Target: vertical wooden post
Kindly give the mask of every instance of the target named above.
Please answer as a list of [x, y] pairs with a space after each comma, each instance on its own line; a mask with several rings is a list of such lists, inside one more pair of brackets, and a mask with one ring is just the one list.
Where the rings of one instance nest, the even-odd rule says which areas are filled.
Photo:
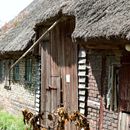
[[[40, 103], [41, 107], [40, 108], [41, 112], [47, 111], [46, 110], [46, 87], [47, 83], [46, 76], [47, 78], [46, 74], [46, 70], [47, 72], [46, 67], [46, 48], [45, 50], [46, 46], [46, 43], [42, 44], [41, 45], [41, 100], [40, 98], [41, 102], [41, 105]], [[44, 124], [47, 122], [42, 122]]]
[[99, 120], [99, 130], [102, 130], [103, 128], [103, 113], [104, 109], [103, 100], [104, 86], [104, 82], [106, 71], [106, 56], [102, 56], [102, 65], [101, 78], [101, 91], [100, 89], [101, 93], [100, 103], [100, 107]]

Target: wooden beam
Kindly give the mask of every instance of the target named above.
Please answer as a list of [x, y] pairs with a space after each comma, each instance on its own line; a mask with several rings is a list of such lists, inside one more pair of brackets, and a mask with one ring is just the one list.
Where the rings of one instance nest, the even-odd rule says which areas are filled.
[[[29, 52], [41, 42], [45, 35], [51, 31], [62, 19], [61, 17], [60, 19], [59, 19], [55, 22], [53, 24], [49, 29], [48, 27], [48, 31], [47, 29], [35, 43], [34, 41], [34, 44], [21, 56], [10, 68], [6, 76], [9, 77], [9, 81], [7, 84], [7, 80], [6, 78], [6, 82], [5, 86], [10, 86], [11, 82], [10, 84], [10, 72], [14, 66], [18, 63], [19, 63], [19, 61], [25, 57]], [[8, 85], [8, 83], [9, 83], [9, 84]]]
[[122, 47], [119, 45], [110, 45], [106, 44], [108, 45], [98, 44], [82, 44], [85, 48], [90, 49], [94, 49], [107, 50], [118, 50]]
[[100, 103], [100, 107], [99, 120], [99, 130], [102, 130], [103, 128], [103, 118], [104, 114], [103, 116], [104, 108], [103, 101], [104, 87], [104, 83], [106, 72], [106, 56], [102, 56], [102, 65], [101, 78], [101, 90], [100, 88], [101, 94]]
[[11, 71], [12, 68], [22, 59], [31, 51], [34, 47], [40, 43], [41, 40], [42, 42], [43, 37], [53, 29], [61, 20], [62, 19], [58, 19], [57, 21], [53, 23], [53, 24], [48, 30], [44, 32], [40, 38], [28, 49], [17, 61], [11, 66], [9, 71]]

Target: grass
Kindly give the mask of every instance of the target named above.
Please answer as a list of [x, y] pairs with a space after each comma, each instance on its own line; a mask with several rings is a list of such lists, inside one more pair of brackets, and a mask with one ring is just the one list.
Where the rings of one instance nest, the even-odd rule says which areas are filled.
[[23, 122], [22, 117], [15, 116], [8, 113], [4, 111], [0, 111], [0, 130], [24, 130], [25, 127]]

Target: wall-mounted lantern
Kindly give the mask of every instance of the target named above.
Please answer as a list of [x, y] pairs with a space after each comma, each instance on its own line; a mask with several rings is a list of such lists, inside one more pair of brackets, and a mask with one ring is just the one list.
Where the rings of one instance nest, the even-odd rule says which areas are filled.
[[130, 44], [126, 44], [125, 47], [126, 50], [130, 52]]

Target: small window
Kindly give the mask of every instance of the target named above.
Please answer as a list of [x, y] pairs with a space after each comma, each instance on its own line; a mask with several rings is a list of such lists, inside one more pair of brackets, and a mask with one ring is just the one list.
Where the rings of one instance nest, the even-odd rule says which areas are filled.
[[119, 87], [119, 66], [117, 65], [111, 65], [110, 67], [109, 65], [109, 70], [108, 85], [108, 89], [106, 99], [107, 102], [106, 107], [110, 110], [117, 111], [118, 109], [118, 101]]
[[13, 79], [16, 81], [20, 80], [19, 79], [19, 64], [16, 64], [13, 70]]
[[0, 61], [0, 79], [2, 79], [3, 75], [3, 64], [1, 60]]
[[25, 64], [25, 81], [27, 81], [27, 83], [31, 83], [32, 81], [32, 59], [26, 59]]

